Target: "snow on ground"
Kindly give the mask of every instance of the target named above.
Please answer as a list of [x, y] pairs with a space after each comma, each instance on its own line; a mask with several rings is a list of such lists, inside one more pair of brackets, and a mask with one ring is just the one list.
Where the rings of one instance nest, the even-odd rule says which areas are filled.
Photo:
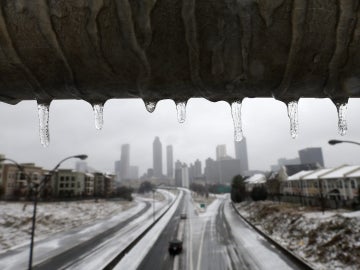
[[[79, 244], [79, 241], [84, 242], [116, 225], [120, 222], [126, 220], [137, 213], [146, 206], [144, 201], [153, 202], [152, 196], [148, 198], [135, 196], [135, 201], [131, 203], [117, 201], [118, 207], [111, 207], [113, 202], [109, 202], [103, 201], [98, 203], [105, 204], [106, 211], [111, 214], [105, 217], [104, 212], [102, 220], [97, 217], [86, 224], [80, 225], [75, 228], [65, 228], [60, 232], [54, 233], [47, 235], [46, 239], [36, 242], [34, 249], [35, 256], [34, 259], [34, 265], [38, 264], [71, 248]], [[73, 269], [102, 269], [105, 263], [104, 258], [109, 261], [115, 256], [133, 240], [140, 234], [152, 223], [154, 209], [156, 216], [160, 215], [165, 209], [168, 204], [168, 200], [161, 199], [161, 201], [155, 201], [154, 207], [150, 207], [147, 212], [131, 222], [117, 233], [118, 234], [104, 242], [89, 254], [82, 255], [88, 258], [85, 260], [94, 264], [96, 263], [101, 266], [93, 268], [83, 267], [77, 268], [76, 264]], [[0, 253], [0, 269], [25, 269], [28, 261], [28, 253], [29, 235], [25, 236], [23, 245], [12, 251], [7, 253]], [[94, 213], [103, 212], [103, 209], [95, 209], [99, 206], [94, 201], [87, 201], [91, 206], [82, 209], [84, 213], [77, 213], [86, 217], [87, 215], [94, 216]], [[158, 195], [157, 197], [174, 199], [175, 195], [169, 192], [161, 190], [162, 195]], [[73, 214], [72, 210], [65, 208], [61, 211], [67, 211], [67, 215]], [[53, 205], [51, 209], [56, 213], [59, 209]], [[105, 252], [100, 256], [102, 260], [99, 260], [98, 252]], [[87, 202], [77, 202], [80, 204]], [[71, 208], [72, 204], [67, 205]], [[109, 211], [113, 208], [113, 212]], [[44, 237], [46, 235], [39, 235]]]
[[[50, 235], [61, 231], [65, 231], [78, 226], [94, 222], [116, 214], [129, 208], [134, 206], [135, 202], [121, 201], [114, 201], [98, 200], [96, 203], [93, 199], [88, 201], [39, 203], [37, 207], [36, 226], [35, 236], [37, 241]], [[0, 202], [0, 254], [10, 249], [13, 249], [20, 245], [30, 241], [30, 236], [33, 208], [32, 203], [16, 202]]]
[[281, 203], [281, 204], [268, 201], [263, 202], [245, 202], [235, 205], [240, 213], [260, 229], [269, 235], [275, 240], [307, 261], [317, 269], [332, 269], [351, 270], [360, 269], [360, 211], [354, 212], [350, 212], [345, 210], [329, 211], [322, 212], [292, 204]]

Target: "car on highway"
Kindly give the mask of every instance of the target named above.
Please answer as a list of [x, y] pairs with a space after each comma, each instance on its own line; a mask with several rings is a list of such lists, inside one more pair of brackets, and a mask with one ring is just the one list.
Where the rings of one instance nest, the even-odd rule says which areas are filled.
[[168, 250], [170, 254], [170, 255], [174, 256], [181, 253], [183, 248], [183, 244], [181, 240], [177, 239], [172, 239], [174, 240], [169, 241], [169, 245]]
[[180, 216], [181, 219], [187, 219], [187, 214], [185, 213], [181, 213]]

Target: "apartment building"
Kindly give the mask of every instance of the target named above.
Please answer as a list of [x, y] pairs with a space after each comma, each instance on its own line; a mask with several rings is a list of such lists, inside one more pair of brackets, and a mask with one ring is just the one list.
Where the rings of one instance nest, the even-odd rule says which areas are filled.
[[1, 175], [1, 183], [3, 188], [3, 192], [4, 198], [9, 199], [16, 197], [22, 197], [26, 196], [28, 189], [28, 183], [31, 182], [39, 183], [42, 179], [44, 174], [44, 170], [40, 167], [37, 166], [33, 163], [23, 163], [19, 165], [23, 168], [23, 171], [16, 165], [12, 163], [2, 163], [1, 166], [2, 170], [0, 171]]

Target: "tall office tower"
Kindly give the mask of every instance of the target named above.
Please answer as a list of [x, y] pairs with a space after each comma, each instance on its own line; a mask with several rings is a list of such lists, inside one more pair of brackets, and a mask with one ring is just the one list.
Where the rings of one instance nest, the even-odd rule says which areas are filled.
[[235, 153], [236, 159], [240, 160], [240, 172], [243, 176], [245, 172], [249, 170], [248, 164], [248, 160], [247, 147], [246, 138], [244, 137], [241, 141], [237, 142], [236, 140], [235, 143]]
[[175, 163], [175, 186], [180, 187], [182, 186], [182, 164], [178, 159]]
[[159, 139], [159, 137], [155, 137], [153, 144], [153, 161], [154, 177], [161, 177], [163, 176], [162, 165], [162, 145]]
[[323, 167], [324, 167], [324, 162], [323, 158], [322, 149], [321, 147], [314, 147], [312, 148], [308, 148], [302, 149], [298, 151], [301, 163], [302, 164], [317, 163]]
[[123, 144], [121, 147], [121, 157], [120, 172], [120, 176], [121, 180], [127, 179], [129, 174], [130, 160], [130, 145], [128, 144]]
[[194, 163], [194, 177], [196, 178], [200, 178], [202, 175], [202, 167], [201, 162], [198, 158]]
[[189, 170], [187, 164], [183, 163], [182, 167], [181, 168], [181, 186], [184, 187], [188, 188], [190, 187], [189, 178]]
[[216, 160], [220, 160], [226, 157], [227, 156], [226, 151], [226, 145], [220, 145], [216, 146]]
[[190, 163], [190, 165], [188, 167], [188, 174], [189, 182], [192, 183], [194, 182], [195, 178], [195, 168], [194, 164]]
[[121, 182], [121, 172], [120, 174], [121, 168], [121, 160], [117, 160], [119, 161], [115, 161], [114, 163], [115, 171], [114, 169], [115, 173], [115, 180], [117, 183]]
[[174, 176], [174, 170], [173, 153], [173, 149], [172, 145], [168, 145], [166, 149], [167, 157], [167, 177], [169, 178], [173, 178]]

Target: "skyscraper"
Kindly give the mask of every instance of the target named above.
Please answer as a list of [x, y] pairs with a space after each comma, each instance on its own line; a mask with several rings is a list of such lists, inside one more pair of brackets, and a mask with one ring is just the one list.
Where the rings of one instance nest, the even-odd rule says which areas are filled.
[[249, 170], [248, 163], [248, 159], [247, 148], [246, 139], [245, 137], [240, 141], [235, 141], [235, 155], [236, 159], [240, 160], [240, 172], [243, 176], [245, 172]]
[[324, 167], [324, 162], [323, 158], [322, 149], [321, 147], [311, 147], [313, 148], [308, 148], [302, 149], [298, 151], [301, 163], [302, 164], [304, 164], [317, 163], [323, 167]]
[[159, 139], [159, 137], [155, 137], [153, 144], [153, 161], [154, 177], [161, 177], [163, 176], [162, 165], [162, 145]]
[[121, 147], [121, 155], [120, 172], [120, 176], [121, 180], [127, 179], [129, 174], [130, 160], [130, 145], [128, 144], [123, 144]]
[[196, 178], [200, 178], [202, 175], [202, 168], [201, 161], [197, 159], [194, 163], [194, 169], [195, 167], [194, 171], [195, 169], [194, 176]]
[[182, 164], [178, 159], [175, 163], [175, 186], [180, 187], [182, 186]]
[[216, 146], [216, 160], [220, 160], [226, 157], [227, 156], [226, 151], [226, 145], [220, 145]]
[[172, 145], [168, 145], [166, 149], [167, 157], [167, 177], [169, 178], [173, 178], [174, 176], [174, 170], [173, 153], [173, 149]]
[[115, 179], [117, 183], [121, 182], [121, 160], [116, 161], [114, 162], [115, 172], [115, 177], [116, 177]]

